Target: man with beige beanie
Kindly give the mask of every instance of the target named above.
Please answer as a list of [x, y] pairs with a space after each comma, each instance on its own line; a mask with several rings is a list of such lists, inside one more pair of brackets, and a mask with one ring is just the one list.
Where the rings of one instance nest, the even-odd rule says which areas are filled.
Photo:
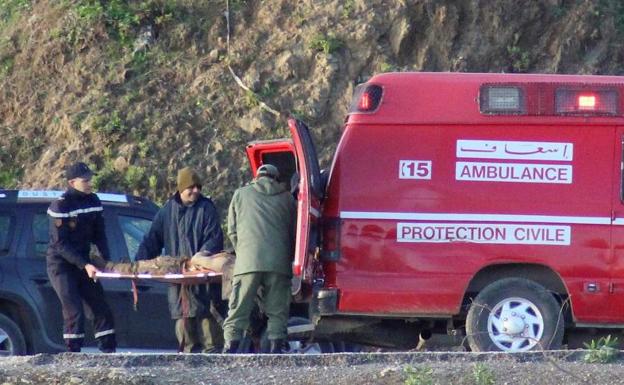
[[[139, 247], [135, 260], [146, 260], [159, 256], [164, 247], [164, 254], [176, 257], [190, 257], [197, 253], [214, 254], [223, 250], [223, 236], [216, 207], [210, 199], [201, 194], [202, 185], [198, 174], [190, 168], [186, 167], [178, 171], [177, 180], [177, 191], [157, 213], [150, 229]], [[220, 300], [221, 291], [219, 285], [186, 285], [172, 284], [169, 289], [168, 297], [171, 316], [176, 320], [176, 333], [180, 346], [180, 351], [190, 352], [199, 345], [204, 353], [220, 352], [223, 346], [222, 316], [224, 304]]]

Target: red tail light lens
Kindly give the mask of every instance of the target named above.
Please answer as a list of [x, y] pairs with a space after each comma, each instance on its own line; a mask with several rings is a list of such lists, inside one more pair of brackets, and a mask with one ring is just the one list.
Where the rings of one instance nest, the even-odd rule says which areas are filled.
[[601, 115], [617, 115], [619, 100], [617, 90], [613, 89], [594, 90], [561, 88], [556, 90], [555, 99], [555, 103], [556, 113], [561, 114]]
[[370, 93], [366, 92], [364, 92], [360, 98], [358, 106], [358, 110], [363, 111], [368, 111], [370, 110], [373, 103], [372, 98]]
[[348, 113], [374, 113], [380, 106], [383, 94], [383, 89], [380, 85], [362, 84], [356, 88], [350, 108]]

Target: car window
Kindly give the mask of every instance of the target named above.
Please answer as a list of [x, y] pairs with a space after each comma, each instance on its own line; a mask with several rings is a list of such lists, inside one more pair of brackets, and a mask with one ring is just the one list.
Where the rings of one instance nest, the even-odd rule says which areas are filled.
[[11, 216], [8, 214], [0, 213], [0, 255], [4, 255], [9, 251], [12, 232], [12, 225]]
[[129, 255], [130, 260], [134, 261], [140, 244], [142, 241], [144, 236], [149, 230], [151, 226], [152, 220], [144, 218], [123, 215], [119, 215], [118, 220], [122, 231]]
[[47, 214], [43, 213], [35, 214], [32, 224], [32, 230], [33, 234], [35, 251], [35, 255], [39, 257], [45, 258], [48, 246], [49, 238], [49, 220]]

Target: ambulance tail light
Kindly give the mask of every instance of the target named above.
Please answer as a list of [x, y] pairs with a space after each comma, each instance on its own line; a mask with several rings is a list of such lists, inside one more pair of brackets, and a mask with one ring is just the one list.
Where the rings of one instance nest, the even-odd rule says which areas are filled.
[[372, 113], [376, 112], [380, 105], [383, 94], [383, 89], [380, 85], [362, 84], [356, 88], [348, 114], [359, 113]]
[[590, 90], [586, 89], [558, 88], [555, 94], [555, 105], [556, 113], [565, 115], [569, 114], [576, 115], [617, 115], [618, 111], [619, 99], [617, 90], [611, 89]]
[[339, 218], [324, 218], [322, 226], [322, 242], [321, 257], [323, 261], [337, 261], [340, 257], [340, 238], [341, 222]]
[[526, 107], [525, 94], [522, 88], [511, 86], [485, 85], [480, 88], [479, 98], [480, 110], [481, 114], [526, 114]]

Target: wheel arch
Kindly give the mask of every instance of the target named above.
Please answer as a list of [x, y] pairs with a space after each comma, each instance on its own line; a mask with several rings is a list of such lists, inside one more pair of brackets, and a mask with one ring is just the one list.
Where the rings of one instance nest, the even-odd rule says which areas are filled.
[[551, 292], [556, 293], [557, 300], [560, 302], [564, 300], [568, 297], [568, 290], [563, 280], [558, 273], [551, 268], [547, 266], [539, 264], [511, 263], [497, 264], [487, 266], [478, 271], [471, 279], [465, 291], [463, 302], [465, 304], [488, 285], [496, 281], [506, 278], [523, 278], [539, 284]]
[[28, 304], [22, 303], [18, 299], [12, 298], [4, 293], [0, 293], [0, 312], [16, 323], [20, 330], [25, 340], [27, 352], [31, 353], [39, 350], [37, 342], [37, 336], [36, 334], [41, 332], [41, 325], [35, 312], [34, 313]]

